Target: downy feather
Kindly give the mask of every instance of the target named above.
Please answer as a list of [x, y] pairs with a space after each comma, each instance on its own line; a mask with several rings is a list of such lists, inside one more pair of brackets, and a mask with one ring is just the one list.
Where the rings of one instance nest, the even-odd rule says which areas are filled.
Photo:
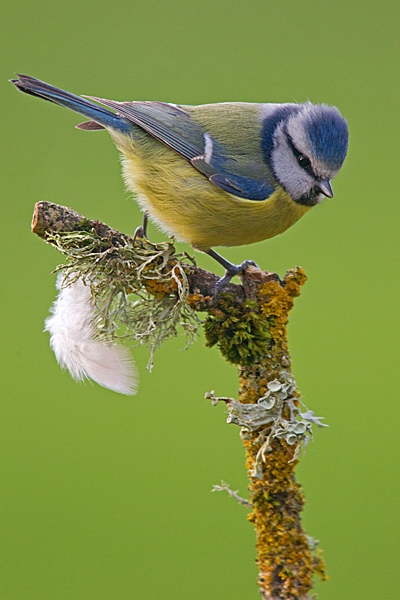
[[136, 393], [138, 384], [138, 377], [137, 370], [128, 348], [100, 340], [95, 338], [93, 325], [94, 309], [89, 286], [84, 284], [80, 278], [72, 284], [62, 285], [64, 275], [60, 274], [56, 284], [59, 294], [51, 309], [52, 315], [45, 320], [45, 331], [50, 332], [50, 344], [61, 367], [69, 371], [74, 380], [82, 381], [86, 378], [93, 380], [101, 386], [122, 394], [132, 395]]

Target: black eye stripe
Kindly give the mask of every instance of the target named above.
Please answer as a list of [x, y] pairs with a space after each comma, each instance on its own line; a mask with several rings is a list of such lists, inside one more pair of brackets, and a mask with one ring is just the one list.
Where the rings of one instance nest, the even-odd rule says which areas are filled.
[[[316, 178], [316, 175], [312, 168], [310, 161], [307, 156], [298, 150], [294, 144], [292, 139], [286, 130], [286, 135], [288, 144], [297, 160], [299, 166], [307, 172], [314, 178]], [[304, 162], [304, 164], [300, 163]]]

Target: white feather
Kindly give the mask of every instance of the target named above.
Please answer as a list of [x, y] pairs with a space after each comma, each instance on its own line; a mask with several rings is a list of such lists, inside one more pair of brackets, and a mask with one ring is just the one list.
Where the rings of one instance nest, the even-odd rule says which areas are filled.
[[135, 365], [128, 348], [96, 339], [93, 326], [94, 308], [89, 287], [79, 279], [73, 283], [62, 286], [63, 277], [61, 273], [57, 280], [57, 287], [60, 291], [51, 309], [52, 315], [45, 320], [45, 331], [50, 332], [50, 344], [61, 367], [68, 369], [72, 377], [77, 381], [81, 381], [88, 377], [104, 387], [123, 394], [132, 395], [137, 392], [138, 376]]

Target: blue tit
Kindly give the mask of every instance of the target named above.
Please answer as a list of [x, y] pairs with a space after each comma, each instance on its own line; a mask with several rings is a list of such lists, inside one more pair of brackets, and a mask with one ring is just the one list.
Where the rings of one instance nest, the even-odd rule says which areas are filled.
[[84, 130], [106, 129], [122, 154], [123, 176], [128, 188], [133, 191], [145, 215], [145, 225], [147, 215], [165, 232], [218, 260], [226, 270], [224, 283], [236, 274], [243, 272], [249, 261], [237, 266], [230, 263], [213, 250], [213, 246], [237, 246], [261, 241], [282, 233], [325, 197], [333, 198], [330, 180], [338, 174], [346, 156], [348, 144], [348, 124], [336, 107], [308, 102], [283, 104], [231, 102], [193, 106], [156, 102], [121, 102], [86, 96], [80, 97], [28, 76], [20, 75], [12, 82], [21, 91], [74, 110], [90, 120], [76, 126]]

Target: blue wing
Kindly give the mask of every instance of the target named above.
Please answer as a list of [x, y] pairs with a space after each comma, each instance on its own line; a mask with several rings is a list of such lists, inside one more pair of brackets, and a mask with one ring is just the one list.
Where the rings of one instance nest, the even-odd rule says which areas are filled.
[[207, 130], [194, 120], [189, 112], [182, 107], [171, 104], [159, 102], [120, 102], [93, 97], [89, 98], [115, 110], [118, 115], [139, 126], [151, 135], [177, 152], [187, 160], [216, 186], [232, 194], [248, 200], [263, 200], [269, 197], [275, 189], [272, 183], [266, 179], [264, 166], [257, 163], [253, 157], [246, 157], [242, 148], [237, 148], [237, 158], [231, 147], [228, 152], [223, 144], [219, 143]]

